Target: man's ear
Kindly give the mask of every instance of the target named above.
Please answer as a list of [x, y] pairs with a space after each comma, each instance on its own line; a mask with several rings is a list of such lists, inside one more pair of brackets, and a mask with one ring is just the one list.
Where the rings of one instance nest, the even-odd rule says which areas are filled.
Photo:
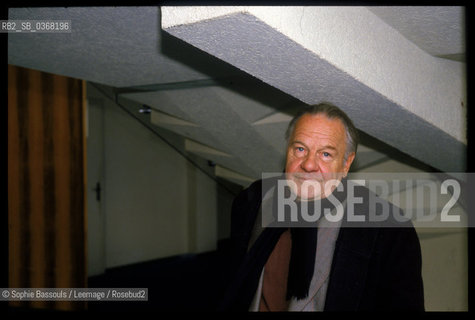
[[344, 176], [346, 177], [347, 174], [355, 157], [355, 152], [352, 152], [348, 157], [344, 164]]

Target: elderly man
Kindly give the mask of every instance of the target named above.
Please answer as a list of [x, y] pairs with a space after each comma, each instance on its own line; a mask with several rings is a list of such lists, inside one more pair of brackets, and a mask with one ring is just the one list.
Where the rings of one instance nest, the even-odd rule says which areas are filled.
[[[229, 284], [220, 306], [221, 310], [278, 311], [377, 310], [424, 310], [420, 247], [417, 235], [411, 223], [388, 219], [374, 223], [368, 220], [363, 223], [338, 219], [331, 222], [320, 217], [308, 227], [263, 224], [264, 220], [276, 218], [275, 209], [283, 195], [276, 192], [276, 179], [263, 179], [256, 182], [237, 196], [233, 203], [231, 228], [232, 258]], [[323, 103], [303, 110], [289, 123], [285, 173], [287, 196], [293, 193], [296, 204], [293, 208], [301, 211], [305, 208], [314, 212], [342, 210], [342, 216], [348, 216], [347, 208], [351, 207], [362, 217], [370, 215], [370, 192], [366, 189], [358, 192], [362, 202], [356, 210], [347, 200], [346, 176], [355, 157], [357, 148], [357, 131], [352, 122], [344, 112], [337, 107]], [[389, 206], [390, 210], [400, 210], [393, 206]]]

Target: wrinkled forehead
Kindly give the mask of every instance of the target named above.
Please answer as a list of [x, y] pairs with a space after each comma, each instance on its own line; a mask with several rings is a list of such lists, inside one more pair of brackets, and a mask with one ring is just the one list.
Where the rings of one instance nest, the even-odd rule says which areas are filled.
[[305, 137], [309, 139], [329, 139], [333, 141], [337, 144], [342, 144], [343, 148], [346, 143], [346, 131], [343, 122], [337, 118], [330, 118], [323, 114], [304, 114], [296, 123], [290, 138], [291, 141], [300, 137]]

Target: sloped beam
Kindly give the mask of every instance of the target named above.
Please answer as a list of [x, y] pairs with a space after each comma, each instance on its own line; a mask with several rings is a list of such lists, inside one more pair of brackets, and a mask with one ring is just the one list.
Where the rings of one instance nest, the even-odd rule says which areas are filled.
[[203, 155], [203, 154], [211, 156], [232, 157], [232, 156], [224, 152], [197, 142], [187, 139], [185, 141], [185, 150], [195, 153]]
[[217, 165], [215, 167], [215, 175], [224, 179], [226, 179], [245, 187], [249, 186], [256, 179], [241, 174], [239, 173], [224, 167]]
[[284, 123], [288, 124], [291, 120], [293, 117], [289, 115], [281, 112], [277, 112], [267, 116], [254, 122], [253, 125], [271, 124], [278, 123]]
[[174, 117], [194, 123], [199, 127], [166, 124], [162, 122], [162, 127], [166, 127], [188, 138], [221, 151], [232, 156], [228, 157], [219, 156], [216, 162], [226, 167], [256, 179], [260, 178], [262, 172], [280, 172], [282, 168], [283, 148], [276, 149], [252, 124], [253, 120], [268, 112], [268, 108], [245, 96], [239, 95], [224, 87], [210, 87], [206, 88], [191, 88], [169, 91], [165, 90], [145, 93], [127, 93], [119, 95], [119, 101], [121, 98], [130, 99], [148, 105], [154, 110], [159, 110]]
[[188, 126], [194, 127], [198, 126], [195, 123], [178, 118], [158, 111], [152, 110], [151, 111], [151, 116], [150, 121], [155, 125], [160, 126], [167, 125]]
[[167, 32], [214, 56], [219, 58], [308, 104], [329, 101], [343, 108], [354, 121], [358, 128], [396, 148], [440, 170], [451, 172], [465, 170], [466, 138], [465, 108], [466, 102], [464, 64], [433, 57], [420, 49], [364, 7], [257, 7], [162, 7], [162, 28]]

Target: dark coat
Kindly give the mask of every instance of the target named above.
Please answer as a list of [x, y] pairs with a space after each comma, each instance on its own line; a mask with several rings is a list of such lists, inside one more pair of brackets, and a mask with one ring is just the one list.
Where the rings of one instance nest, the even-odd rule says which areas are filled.
[[[325, 302], [325, 311], [382, 310], [382, 311], [403, 310], [424, 311], [424, 300], [421, 270], [421, 250], [417, 234], [411, 222], [399, 222], [389, 219], [381, 223], [362, 225], [360, 223], [343, 221], [336, 243]], [[257, 287], [258, 279], [247, 276], [255, 266], [254, 259], [263, 252], [258, 250], [247, 250], [252, 230], [261, 204], [262, 182], [260, 179], [240, 193], [232, 204], [231, 232], [232, 256], [229, 283], [219, 310], [247, 310]], [[369, 207], [355, 206], [355, 214], [368, 216]], [[359, 194], [367, 199], [368, 194]], [[396, 207], [390, 207], [394, 210], [401, 210]], [[364, 187], [365, 193], [370, 191]], [[253, 246], [259, 245], [257, 240]]]

